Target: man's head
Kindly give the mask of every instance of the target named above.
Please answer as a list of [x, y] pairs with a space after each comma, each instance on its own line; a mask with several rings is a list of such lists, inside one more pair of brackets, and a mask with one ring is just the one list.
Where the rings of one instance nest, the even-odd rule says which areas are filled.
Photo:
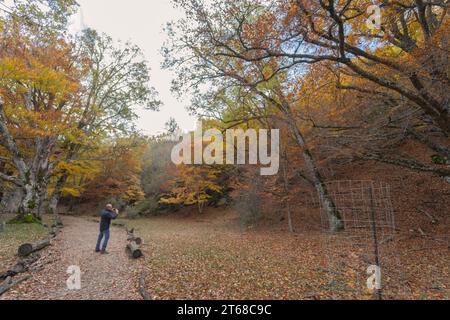
[[113, 208], [112, 204], [107, 204], [106, 207], [107, 210], [112, 211], [113, 209]]

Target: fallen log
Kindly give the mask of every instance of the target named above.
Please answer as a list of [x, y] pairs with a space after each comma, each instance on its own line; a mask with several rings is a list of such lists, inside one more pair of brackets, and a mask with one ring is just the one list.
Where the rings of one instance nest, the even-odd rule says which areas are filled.
[[4, 281], [0, 284], [0, 296], [13, 287], [27, 280], [32, 277], [29, 275], [28, 275], [16, 280], [14, 280], [10, 277], [9, 277]]
[[54, 227], [53, 225], [49, 234], [51, 236], [49, 237], [56, 238], [61, 231], [62, 228], [54, 225]]
[[25, 257], [31, 254], [32, 253], [39, 251], [43, 249], [51, 244], [51, 240], [49, 239], [45, 239], [45, 240], [35, 243], [32, 244], [28, 243], [21, 245], [18, 250], [18, 255], [21, 257]]
[[40, 259], [40, 255], [36, 253], [37, 254], [33, 254], [28, 257], [20, 259], [13, 268], [1, 274], [0, 275], [0, 280], [3, 280], [9, 278], [7, 277], [12, 277], [21, 273], [27, 272], [32, 265]]
[[141, 251], [139, 246], [136, 242], [132, 241], [133, 242], [128, 243], [127, 248], [127, 250], [131, 258], [132, 257], [133, 259], [137, 259], [143, 256], [142, 251]]
[[135, 236], [134, 229], [128, 230], [127, 228], [127, 240], [133, 242], [133, 241], [140, 246], [143, 242], [141, 238]]
[[143, 271], [140, 276], [139, 283], [139, 291], [144, 301], [145, 300], [152, 300], [152, 298], [148, 292], [147, 293], [145, 282], [145, 274]]

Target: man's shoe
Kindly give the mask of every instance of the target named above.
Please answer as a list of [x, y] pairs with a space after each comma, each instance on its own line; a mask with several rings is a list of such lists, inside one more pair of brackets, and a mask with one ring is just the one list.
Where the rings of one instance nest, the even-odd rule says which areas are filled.
[[101, 251], [96, 249], [95, 252], [96, 253], [100, 253]]
[[101, 254], [109, 254], [109, 252], [105, 250], [103, 250], [102, 249]]

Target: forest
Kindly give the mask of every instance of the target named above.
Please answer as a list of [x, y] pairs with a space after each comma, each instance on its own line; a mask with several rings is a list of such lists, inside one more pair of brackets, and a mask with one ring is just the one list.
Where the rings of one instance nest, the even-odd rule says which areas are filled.
[[[0, 299], [96, 299], [89, 286], [107, 288], [106, 298], [140, 299], [137, 284], [155, 299], [446, 299], [450, 297], [450, 74], [449, 61], [450, 21], [448, 0], [172, 0], [172, 4], [183, 16], [164, 25], [165, 43], [160, 49], [162, 69], [173, 74], [171, 93], [186, 103], [189, 113], [198, 119], [197, 130], [215, 132], [222, 137], [198, 136], [181, 128], [174, 117], [166, 120], [165, 133], [146, 135], [136, 125], [138, 105], [153, 113], [168, 107], [158, 94], [158, 79], [153, 76], [143, 50], [132, 42], [117, 39], [89, 27], [75, 34], [70, 31], [70, 19], [80, 10], [76, 0], [0, 0], [0, 222], [0, 273], [15, 264], [17, 245], [40, 240], [49, 228], [56, 236], [42, 252], [40, 268], [26, 268], [33, 276], [2, 295], [1, 288], [16, 278], [0, 276]], [[99, 212], [109, 203], [120, 211], [119, 219], [113, 222], [110, 254], [103, 267], [113, 269], [115, 259], [121, 262], [117, 283], [104, 278], [76, 292], [64, 291], [67, 267], [74, 264], [89, 271], [94, 262], [81, 262], [94, 251]], [[122, 250], [126, 245], [123, 228], [130, 238], [130, 227], [143, 239], [143, 259], [130, 262]], [[251, 154], [252, 141], [279, 156], [279, 170], [273, 175], [260, 174], [271, 163]], [[202, 151], [214, 153], [213, 159], [224, 159], [226, 147], [236, 148], [230, 129], [245, 134], [239, 147], [248, 154], [242, 157], [226, 155], [229, 161], [208, 161]], [[368, 266], [381, 270], [383, 285], [367, 288]], [[173, 162], [173, 153], [184, 138], [186, 144], [183, 153], [190, 161]], [[48, 252], [62, 257], [60, 262], [46, 262]], [[52, 282], [42, 270], [57, 270]], [[254, 131], [268, 133], [267, 137], [250, 135]], [[51, 291], [39, 279], [52, 284]], [[42, 297], [42, 287], [51, 292]], [[83, 243], [73, 248], [68, 243]]]

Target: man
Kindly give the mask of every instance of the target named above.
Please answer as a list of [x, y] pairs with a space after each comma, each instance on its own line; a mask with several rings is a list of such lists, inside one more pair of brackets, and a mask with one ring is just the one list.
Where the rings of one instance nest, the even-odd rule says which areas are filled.
[[[101, 211], [100, 232], [96, 247], [96, 253], [100, 252], [103, 254], [108, 254], [108, 252], [106, 251], [108, 243], [110, 236], [110, 230], [111, 220], [113, 220], [117, 218], [119, 214], [118, 210], [113, 208], [112, 204], [107, 204], [105, 209]], [[102, 240], [104, 238], [102, 249], [100, 249]]]

